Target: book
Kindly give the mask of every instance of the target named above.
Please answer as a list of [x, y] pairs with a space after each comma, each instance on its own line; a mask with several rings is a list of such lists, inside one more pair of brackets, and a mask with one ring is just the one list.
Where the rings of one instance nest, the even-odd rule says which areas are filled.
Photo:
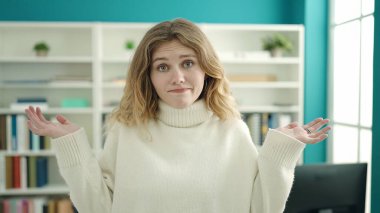
[[27, 124], [27, 119], [25, 115], [21, 115], [21, 114], [16, 116], [17, 130], [16, 143], [17, 141], [17, 151], [21, 152], [29, 149], [29, 134]]
[[11, 115], [7, 115], [6, 118], [6, 143], [7, 151], [12, 151], [12, 120]]
[[57, 201], [53, 199], [51, 199], [47, 201], [48, 211], [48, 213], [56, 213], [57, 211]]
[[13, 175], [13, 161], [11, 156], [5, 156], [6, 172], [6, 189], [10, 189], [13, 188], [13, 178], [11, 177], [13, 177], [12, 173]]
[[40, 197], [38, 197], [33, 199], [34, 207], [34, 213], [41, 213], [45, 212], [44, 210], [44, 206], [47, 205], [47, 201], [46, 198]]
[[[0, 155], [0, 191], [4, 191], [6, 188], [6, 164], [5, 159], [6, 157], [2, 155]], [[1, 210], [0, 212], [1, 213]]]
[[27, 162], [28, 160], [28, 187], [30, 187], [32, 188], [37, 186], [37, 179], [36, 162], [36, 156], [29, 156]]
[[21, 184], [20, 184], [22, 189], [26, 189], [27, 187], [27, 160], [25, 156], [21, 156], [23, 157], [20, 157], [20, 180]]
[[17, 115], [11, 115], [11, 150], [13, 151], [17, 151]]
[[68, 199], [60, 199], [59, 201], [58, 199], [57, 206], [57, 213], [74, 213], [72, 204], [70, 200]]
[[15, 188], [21, 188], [21, 161], [20, 156], [13, 156], [12, 159], [13, 171], [13, 175], [12, 177], [13, 183], [12, 187]]
[[17, 98], [16, 103], [47, 103], [47, 99], [43, 97], [26, 97], [22, 98]]
[[37, 187], [41, 187], [46, 185], [48, 182], [48, 161], [46, 157], [37, 157], [36, 160], [36, 175], [37, 173], [36, 181]]
[[6, 115], [0, 115], [0, 150], [6, 150], [7, 148], [7, 129], [6, 131], [7, 125], [7, 120]]

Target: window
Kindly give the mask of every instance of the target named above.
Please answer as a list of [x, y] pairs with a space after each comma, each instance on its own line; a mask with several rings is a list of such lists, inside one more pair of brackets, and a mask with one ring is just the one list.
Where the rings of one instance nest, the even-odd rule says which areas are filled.
[[[373, 67], [374, 14], [374, 0], [331, 0], [330, 35], [330, 56], [331, 61], [330, 65], [329, 110], [329, 116], [333, 129], [332, 134], [329, 140], [329, 160], [334, 163], [368, 162], [368, 174], [370, 174], [371, 165], [372, 109]], [[367, 212], [369, 212], [370, 179], [370, 175], [368, 175], [367, 194]]]

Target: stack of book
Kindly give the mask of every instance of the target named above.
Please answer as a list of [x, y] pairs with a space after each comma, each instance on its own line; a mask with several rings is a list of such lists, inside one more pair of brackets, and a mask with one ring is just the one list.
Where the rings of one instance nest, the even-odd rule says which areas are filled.
[[38, 151], [43, 150], [50, 149], [50, 142], [49, 138], [33, 134], [27, 127], [27, 117], [22, 114], [10, 114], [8, 115], [0, 115], [0, 150], [15, 151], [15, 152], [32, 151]]
[[283, 113], [252, 113], [250, 114], [245, 114], [243, 115], [243, 119], [247, 124], [248, 128], [249, 128], [253, 143], [259, 146], [263, 145], [265, 138], [266, 135], [269, 129], [273, 129], [279, 127], [284, 126], [288, 124], [292, 121], [292, 116], [291, 114]]
[[2, 190], [7, 189], [24, 189], [31, 188], [42, 187], [48, 184], [48, 161], [47, 157], [35, 156], [7, 156], [0, 158], [0, 161], [6, 161], [4, 162], [0, 162], [3, 165], [5, 165], [5, 170], [1, 171], [0, 178], [2, 183], [0, 183]]
[[24, 110], [30, 106], [38, 107], [42, 109], [42, 110], [46, 110], [48, 107], [47, 99], [43, 97], [29, 97], [25, 98], [18, 98], [16, 102], [10, 104], [10, 109], [15, 110], [23, 111]]

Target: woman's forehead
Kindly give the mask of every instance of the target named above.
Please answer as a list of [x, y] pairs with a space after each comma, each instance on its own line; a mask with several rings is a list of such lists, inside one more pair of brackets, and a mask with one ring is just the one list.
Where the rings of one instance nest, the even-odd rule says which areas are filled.
[[184, 45], [177, 40], [173, 40], [168, 42], [163, 43], [153, 50], [152, 55], [153, 60], [155, 60], [155, 58], [168, 57], [174, 57], [172, 56], [178, 57], [182, 57], [186, 56], [191, 57], [196, 57], [196, 54], [194, 50]]

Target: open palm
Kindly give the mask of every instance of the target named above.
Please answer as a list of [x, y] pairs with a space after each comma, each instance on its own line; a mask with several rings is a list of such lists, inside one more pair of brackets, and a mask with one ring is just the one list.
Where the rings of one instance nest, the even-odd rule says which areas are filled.
[[331, 128], [331, 127], [327, 125], [329, 121], [328, 119], [318, 118], [302, 126], [300, 125], [296, 122], [291, 123], [284, 127], [277, 128], [276, 130], [280, 131], [285, 134], [295, 138], [304, 143], [309, 144], [314, 144], [319, 142], [327, 138], [328, 136], [327, 132], [332, 129]]
[[38, 106], [35, 110], [33, 106], [29, 106], [29, 108], [25, 109], [25, 111], [29, 119], [27, 123], [28, 124], [28, 128], [35, 134], [42, 136], [46, 136], [54, 138], [57, 138], [74, 132], [80, 129], [80, 128], [77, 124], [72, 123], [62, 115], [57, 115], [56, 118], [57, 119], [59, 123], [54, 123], [50, 121], [46, 120]]

